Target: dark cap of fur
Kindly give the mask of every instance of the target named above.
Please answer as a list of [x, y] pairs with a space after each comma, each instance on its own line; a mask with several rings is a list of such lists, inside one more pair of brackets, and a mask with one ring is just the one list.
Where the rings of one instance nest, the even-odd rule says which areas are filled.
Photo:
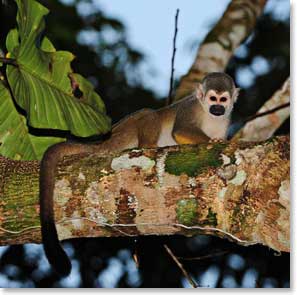
[[214, 73], [207, 74], [202, 81], [205, 90], [207, 91], [211, 89], [216, 90], [214, 91], [220, 92], [229, 91], [231, 95], [235, 87], [235, 85], [233, 80], [228, 74], [221, 72], [212, 72]]

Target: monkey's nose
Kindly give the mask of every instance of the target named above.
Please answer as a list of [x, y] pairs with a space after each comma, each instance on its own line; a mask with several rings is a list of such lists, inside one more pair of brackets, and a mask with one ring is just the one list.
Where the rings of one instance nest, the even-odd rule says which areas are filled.
[[217, 105], [212, 105], [209, 110], [211, 114], [216, 115], [214, 116], [219, 116], [224, 115], [225, 111], [225, 107], [221, 105], [219, 105], [215, 104]]

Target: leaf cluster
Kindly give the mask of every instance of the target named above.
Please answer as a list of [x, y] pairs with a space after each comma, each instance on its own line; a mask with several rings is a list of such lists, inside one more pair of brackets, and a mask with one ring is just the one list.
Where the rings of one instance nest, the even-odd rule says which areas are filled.
[[110, 130], [111, 121], [106, 114], [105, 106], [99, 95], [95, 92], [91, 83], [83, 77], [72, 70], [71, 63], [74, 58], [72, 53], [65, 51], [57, 51], [52, 43], [44, 34], [45, 24], [44, 17], [49, 13], [48, 9], [34, 0], [15, 0], [18, 8], [17, 19], [17, 26], [8, 33], [6, 40], [7, 55], [2, 60], [5, 66], [5, 74], [1, 75], [0, 88], [0, 154], [14, 159], [23, 160], [40, 159], [47, 148], [55, 143], [64, 141], [65, 137], [33, 135], [30, 131], [30, 126], [36, 129], [49, 130], [54, 129], [69, 132], [75, 136], [86, 137], [106, 133]]

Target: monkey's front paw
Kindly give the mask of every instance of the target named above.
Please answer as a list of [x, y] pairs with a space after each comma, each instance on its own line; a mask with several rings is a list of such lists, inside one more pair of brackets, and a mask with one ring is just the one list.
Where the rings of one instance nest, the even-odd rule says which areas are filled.
[[219, 138], [213, 138], [209, 140], [209, 143], [222, 143], [225, 141], [223, 139]]

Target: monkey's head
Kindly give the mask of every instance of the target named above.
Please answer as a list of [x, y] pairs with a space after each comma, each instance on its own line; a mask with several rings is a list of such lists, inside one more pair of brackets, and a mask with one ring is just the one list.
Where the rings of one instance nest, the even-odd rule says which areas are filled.
[[211, 115], [217, 117], [229, 117], [232, 111], [234, 103], [236, 102], [239, 92], [239, 88], [236, 88], [235, 84], [232, 78], [228, 75], [224, 73], [220, 72], [215, 72], [209, 74], [205, 76], [201, 83], [199, 83], [196, 93], [196, 95], [203, 107], [203, 109]]

